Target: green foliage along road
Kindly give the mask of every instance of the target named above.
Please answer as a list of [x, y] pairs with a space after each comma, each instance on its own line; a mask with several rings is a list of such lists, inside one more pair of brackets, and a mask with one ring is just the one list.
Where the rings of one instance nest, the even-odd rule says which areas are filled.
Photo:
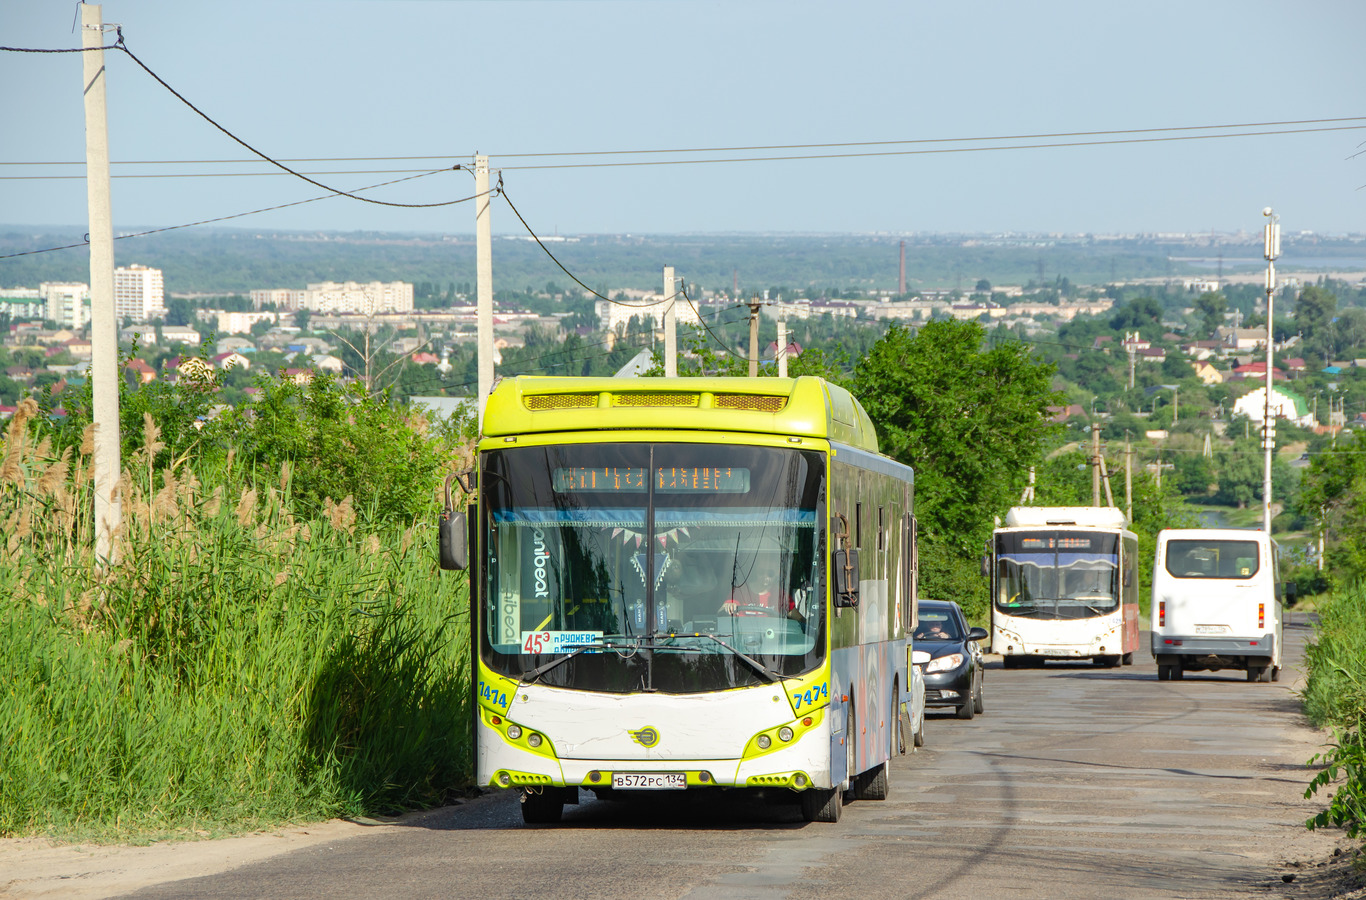
[[[26, 399], [10, 422], [0, 454], [0, 598], [0, 722], [0, 835], [55, 834], [95, 839], [198, 830], [238, 830], [439, 803], [469, 779], [467, 600], [464, 579], [438, 574], [434, 552], [435, 490], [459, 447], [421, 432], [424, 424], [374, 398], [360, 397], [322, 379], [306, 387], [263, 383], [263, 407], [175, 431], [209, 390], [189, 381], [166, 391], [127, 391], [124, 408], [143, 412], [140, 427], [128, 439], [120, 493], [123, 515], [113, 563], [101, 567], [93, 557], [91, 430], [77, 409], [58, 425]], [[162, 434], [154, 409], [174, 432]]]

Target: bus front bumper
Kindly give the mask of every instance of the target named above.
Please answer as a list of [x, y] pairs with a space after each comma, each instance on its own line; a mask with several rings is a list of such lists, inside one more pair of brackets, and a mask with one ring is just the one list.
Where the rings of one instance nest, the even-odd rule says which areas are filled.
[[[649, 759], [594, 759], [562, 758], [510, 744], [496, 731], [480, 723], [477, 783], [495, 788], [580, 787], [597, 790], [649, 790], [666, 781], [672, 789], [717, 787], [732, 788], [786, 788], [797, 790], [834, 787], [831, 770], [832, 746], [829, 730], [818, 728], [800, 735], [790, 743], [748, 758], [660, 757]], [[622, 785], [616, 775], [673, 776], [659, 779], [626, 779], [637, 783]]]

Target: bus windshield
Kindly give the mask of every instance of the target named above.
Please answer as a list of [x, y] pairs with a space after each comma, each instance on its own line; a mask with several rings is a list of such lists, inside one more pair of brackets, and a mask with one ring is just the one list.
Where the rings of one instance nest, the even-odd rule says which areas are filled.
[[1118, 535], [1060, 531], [1010, 532], [996, 535], [997, 583], [996, 608], [1006, 614], [1042, 619], [1080, 619], [1113, 613], [1119, 606], [1118, 573]]
[[507, 676], [557, 686], [618, 693], [645, 690], [690, 693], [760, 684], [813, 669], [822, 658], [823, 460], [819, 452], [712, 444], [613, 443], [517, 448], [486, 453], [483, 458], [483, 509], [486, 547], [481, 651], [486, 664]]

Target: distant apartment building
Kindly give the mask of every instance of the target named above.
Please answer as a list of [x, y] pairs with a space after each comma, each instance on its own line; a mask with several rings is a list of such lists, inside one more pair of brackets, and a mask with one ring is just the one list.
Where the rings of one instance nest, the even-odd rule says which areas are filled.
[[135, 322], [146, 322], [164, 317], [165, 313], [163, 274], [161, 270], [135, 264], [125, 267], [117, 267], [114, 272], [114, 292], [115, 314], [118, 319]]
[[28, 288], [12, 288], [8, 289], [0, 289], [0, 314], [7, 314], [13, 319], [24, 319], [45, 318], [46, 308], [39, 291]]
[[277, 313], [268, 311], [252, 312], [228, 311], [216, 310], [211, 313], [216, 325], [216, 333], [221, 335], [242, 334], [248, 334], [254, 325], [263, 321], [274, 324], [277, 320]]
[[303, 291], [286, 289], [252, 290], [251, 295], [253, 307], [258, 310], [269, 304], [283, 311], [306, 310], [313, 312], [367, 315], [410, 312], [414, 309], [413, 284], [404, 282], [373, 282], [368, 283], [348, 282], [343, 283], [329, 282], [310, 284]]
[[[662, 295], [653, 295], [629, 303], [613, 302], [602, 300], [596, 301], [596, 311], [604, 331], [614, 332], [618, 324], [625, 325], [634, 317], [653, 320], [655, 327], [662, 327], [666, 304]], [[682, 300], [676, 300], [674, 305], [675, 325], [700, 326], [699, 316], [692, 304]]]
[[63, 327], [79, 329], [90, 321], [90, 291], [88, 285], [83, 283], [57, 283], [45, 282], [40, 285], [38, 293], [44, 305], [44, 318]]

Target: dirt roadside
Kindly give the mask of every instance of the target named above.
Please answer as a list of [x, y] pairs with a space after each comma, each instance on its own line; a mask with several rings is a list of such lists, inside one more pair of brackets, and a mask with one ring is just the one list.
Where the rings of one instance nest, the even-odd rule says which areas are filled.
[[[316, 845], [340, 841], [363, 834], [408, 826], [425, 817], [444, 814], [442, 809], [412, 812], [398, 818], [382, 819], [333, 820], [214, 840], [163, 841], [144, 846], [63, 843], [44, 838], [0, 839], [0, 898], [7, 900], [96, 900], [120, 896], [153, 885], [216, 873]], [[479, 803], [484, 797], [460, 801], [462, 805]]]

